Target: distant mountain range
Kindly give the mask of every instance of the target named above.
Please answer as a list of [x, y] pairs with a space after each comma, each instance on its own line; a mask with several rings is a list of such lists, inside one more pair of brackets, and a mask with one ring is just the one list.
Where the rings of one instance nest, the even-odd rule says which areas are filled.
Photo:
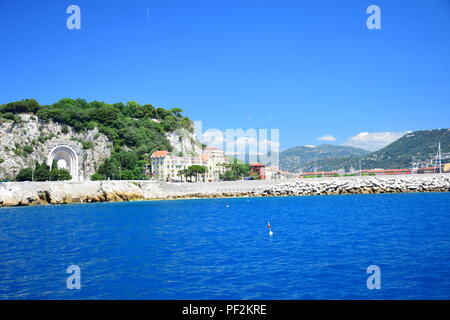
[[314, 171], [319, 162], [324, 163], [337, 159], [349, 157], [358, 157], [367, 155], [371, 152], [361, 149], [348, 146], [340, 146], [327, 144], [323, 144], [318, 146], [299, 146], [288, 149], [280, 153], [280, 165], [281, 169], [292, 172], [307, 171]]
[[443, 162], [450, 162], [450, 129], [435, 129], [431, 130], [416, 131], [405, 135], [399, 139], [380, 150], [374, 152], [370, 152], [362, 149], [345, 146], [337, 146], [326, 144], [315, 147], [302, 146], [288, 149], [280, 153], [280, 168], [287, 171], [293, 172], [332, 171], [343, 169], [348, 172], [351, 168], [358, 169], [360, 161], [363, 169], [370, 169], [381, 168], [386, 169], [409, 168], [413, 166], [423, 167], [431, 164], [437, 152], [438, 143], [441, 142], [441, 149]]

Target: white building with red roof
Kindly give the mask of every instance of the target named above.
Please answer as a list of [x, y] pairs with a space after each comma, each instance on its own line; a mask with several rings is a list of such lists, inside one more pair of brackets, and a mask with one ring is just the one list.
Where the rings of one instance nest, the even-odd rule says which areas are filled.
[[206, 147], [200, 156], [175, 156], [164, 150], [154, 152], [150, 157], [151, 173], [152, 177], [158, 180], [171, 181], [182, 181], [186, 180], [186, 177], [179, 175], [180, 171], [188, 168], [193, 165], [199, 165], [207, 167], [207, 171], [203, 179], [208, 182], [218, 181], [220, 174], [225, 171], [224, 163], [228, 162], [226, 157], [224, 151], [213, 147]]

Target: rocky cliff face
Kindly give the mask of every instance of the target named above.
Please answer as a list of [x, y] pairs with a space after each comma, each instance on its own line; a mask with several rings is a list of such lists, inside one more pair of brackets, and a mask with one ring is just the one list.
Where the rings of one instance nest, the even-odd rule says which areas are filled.
[[[21, 122], [6, 121], [0, 122], [0, 180], [8, 179], [12, 180], [22, 168], [31, 168], [36, 160], [41, 163], [47, 160], [51, 151], [62, 145], [68, 146], [77, 154], [78, 162], [79, 181], [89, 180], [103, 162], [110, 157], [113, 150], [112, 142], [103, 134], [99, 133], [97, 128], [79, 133], [67, 126], [50, 121], [45, 122], [32, 115], [26, 114], [19, 114]], [[196, 156], [202, 153], [201, 145], [194, 134], [185, 129], [179, 129], [173, 132], [167, 132], [166, 136], [173, 148], [172, 153], [175, 155]]]
[[21, 122], [7, 121], [0, 123], [0, 179], [13, 179], [22, 168], [31, 167], [34, 161], [42, 162], [46, 160], [50, 152], [55, 146], [63, 144], [68, 145], [75, 150], [79, 158], [79, 171], [81, 180], [88, 180], [105, 159], [111, 157], [112, 144], [105, 135], [99, 133], [97, 129], [87, 131], [81, 133], [77, 133], [69, 127], [52, 122], [44, 122], [40, 120], [35, 116], [24, 114], [20, 114]]
[[200, 155], [202, 151], [201, 144], [193, 133], [191, 133], [185, 129], [178, 129], [178, 130], [166, 134], [166, 136], [173, 148], [172, 153], [177, 156], [182, 154], [184, 156], [195, 156]]

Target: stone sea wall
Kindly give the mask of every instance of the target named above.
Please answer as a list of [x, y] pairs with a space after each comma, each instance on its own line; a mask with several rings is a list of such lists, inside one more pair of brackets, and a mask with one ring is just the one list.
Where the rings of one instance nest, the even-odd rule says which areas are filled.
[[209, 183], [171, 183], [152, 181], [96, 181], [74, 182], [10, 182], [0, 183], [0, 206], [21, 206], [45, 204], [57, 204], [103, 202], [174, 199], [199, 198], [249, 197], [280, 196], [322, 195], [421, 192], [450, 192], [450, 174], [430, 174], [428, 175], [414, 175], [392, 176], [324, 178], [285, 180], [217, 182]]

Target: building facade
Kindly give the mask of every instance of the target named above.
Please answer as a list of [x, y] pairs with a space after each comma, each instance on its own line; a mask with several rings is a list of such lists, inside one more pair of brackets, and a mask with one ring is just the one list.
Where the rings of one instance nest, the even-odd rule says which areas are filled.
[[317, 171], [313, 172], [304, 172], [300, 174], [299, 175], [300, 178], [309, 177], [333, 177], [338, 175], [338, 172], [336, 171]]
[[407, 174], [411, 174], [411, 170], [409, 169], [375, 169], [373, 170], [361, 170], [361, 174], [378, 175], [396, 175]]
[[259, 163], [254, 163], [250, 164], [250, 174], [258, 176], [260, 180], [271, 180], [282, 179], [293, 178], [295, 175], [291, 173], [284, 171], [281, 170], [277, 167], [266, 166], [266, 165]]
[[200, 156], [192, 157], [183, 157], [171, 155], [168, 151], [157, 151], [152, 154], [149, 162], [151, 175], [154, 179], [166, 181], [186, 181], [186, 177], [184, 175], [180, 175], [180, 171], [188, 168], [193, 165], [205, 166], [207, 168], [207, 172], [201, 177], [205, 182], [219, 181], [219, 176], [227, 169], [222, 165], [228, 161], [223, 150], [212, 147], [207, 147]]
[[259, 177], [259, 179], [264, 180], [266, 179], [266, 167], [264, 164], [258, 163], [254, 163], [250, 164], [250, 173], [251, 175], [255, 175]]
[[224, 151], [214, 147], [208, 147], [203, 151], [202, 158], [205, 163], [206, 168], [207, 166], [206, 180], [211, 182], [212, 181], [219, 181], [220, 177], [220, 174], [224, 173], [226, 169], [223, 164], [228, 163], [228, 160], [226, 156]]

